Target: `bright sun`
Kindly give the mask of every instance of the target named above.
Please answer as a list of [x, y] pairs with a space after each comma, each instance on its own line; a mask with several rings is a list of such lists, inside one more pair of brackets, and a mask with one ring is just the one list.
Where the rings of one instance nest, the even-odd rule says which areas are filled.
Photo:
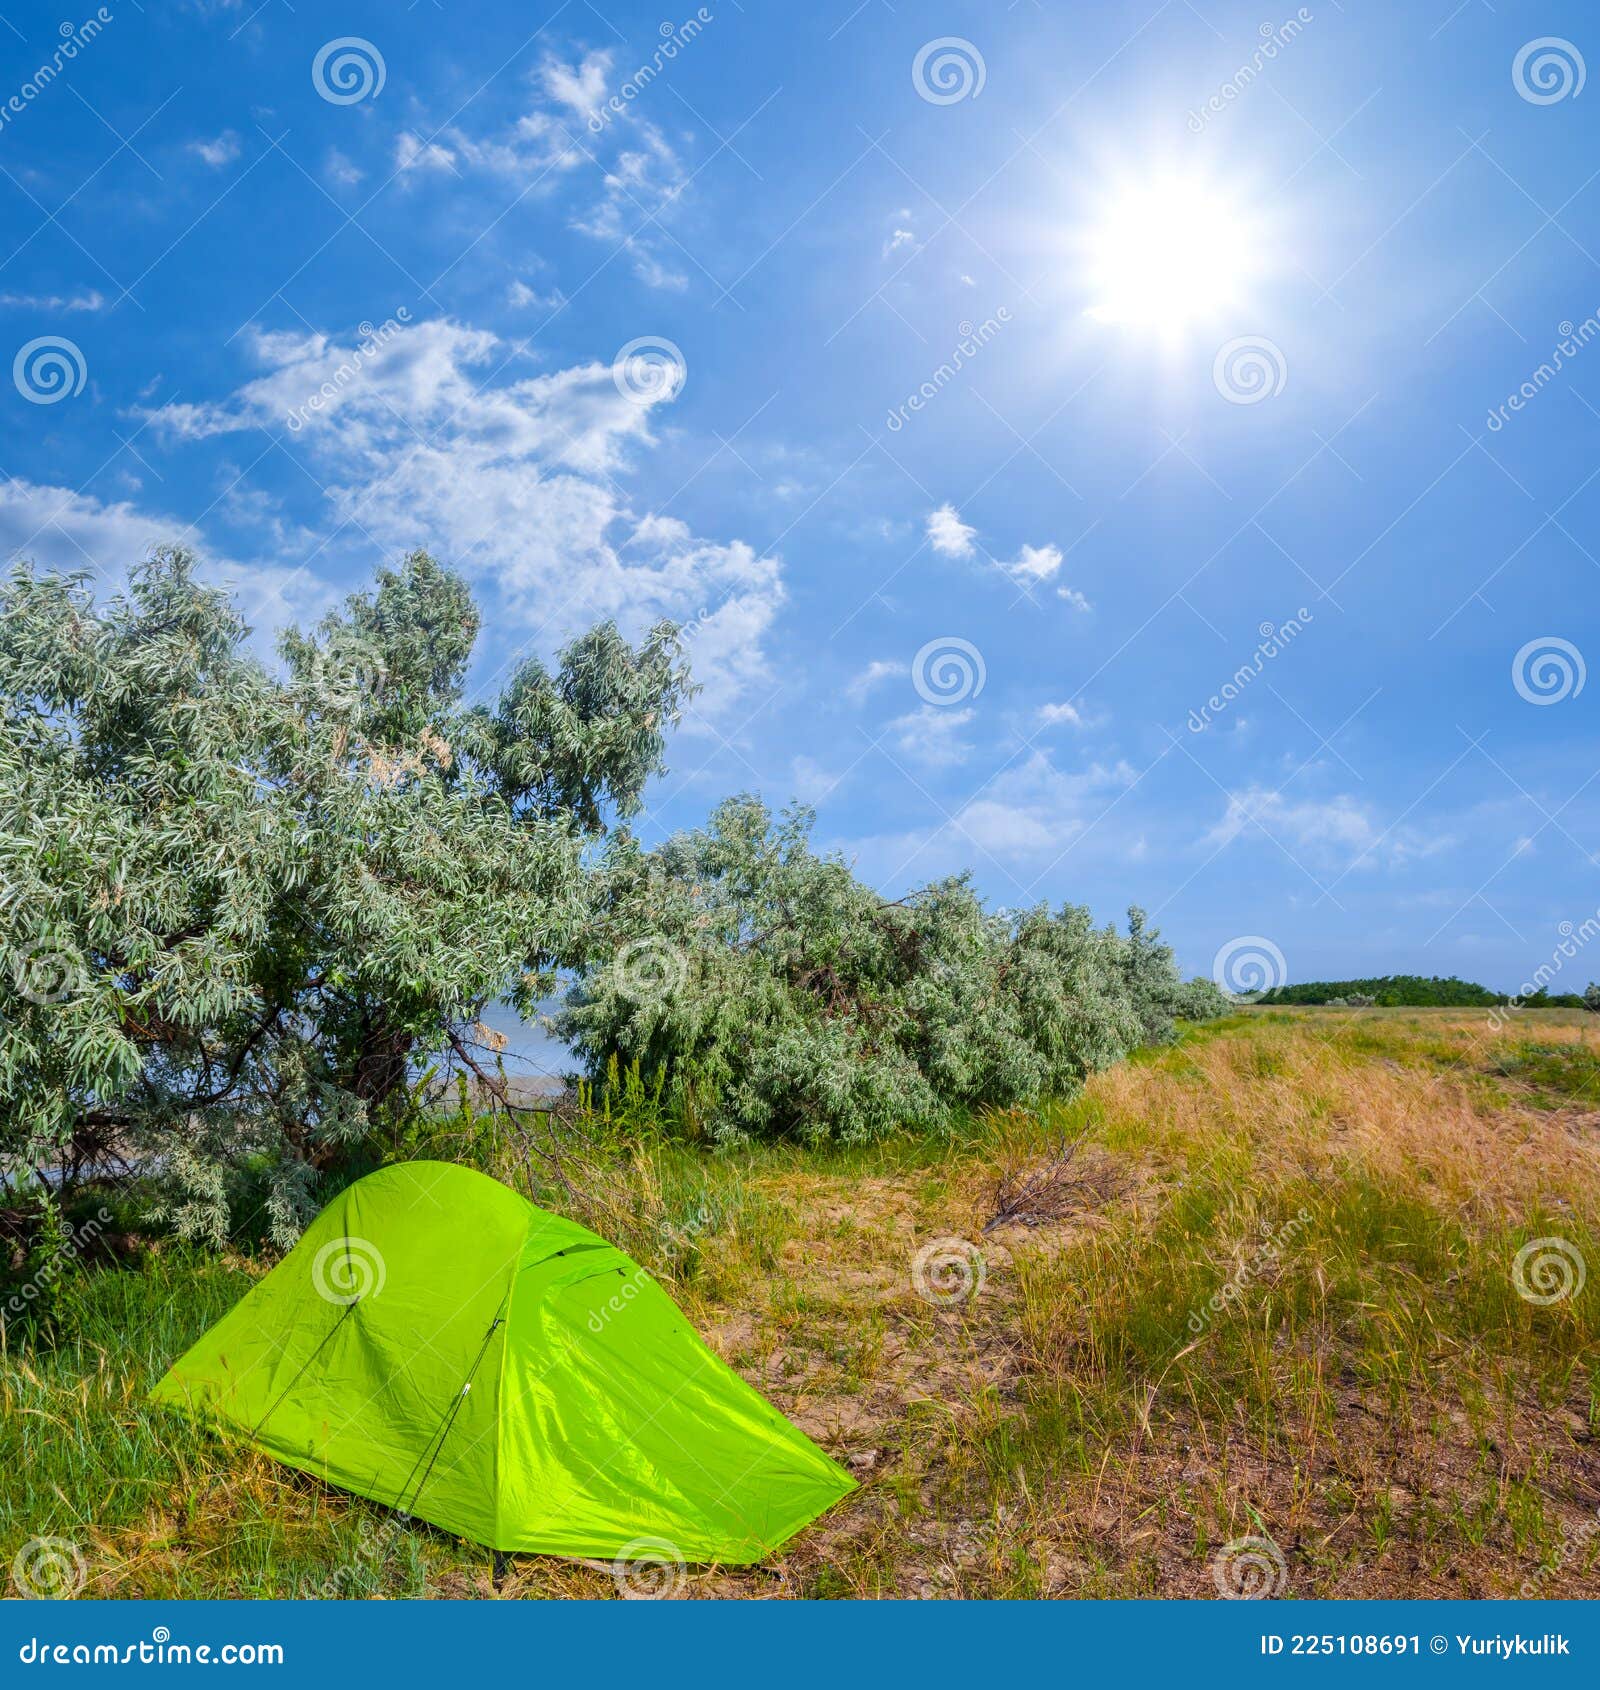
[[1252, 220], [1214, 186], [1195, 180], [1168, 175], [1124, 184], [1087, 233], [1088, 315], [1102, 322], [1139, 325], [1171, 336], [1239, 304], [1257, 268]]

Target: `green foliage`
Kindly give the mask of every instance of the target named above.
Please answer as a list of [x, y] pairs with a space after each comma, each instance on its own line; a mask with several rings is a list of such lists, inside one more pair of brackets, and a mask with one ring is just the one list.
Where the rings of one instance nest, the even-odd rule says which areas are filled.
[[758, 799], [745, 795], [720, 804], [706, 828], [676, 836], [651, 853], [620, 837], [605, 858], [603, 939], [556, 1024], [597, 1076], [620, 1062], [692, 1112], [713, 1138], [770, 1137], [864, 1143], [906, 1126], [947, 1131], [966, 1111], [1075, 1092], [1086, 1077], [1142, 1043], [1170, 1038], [1174, 1021], [1227, 1007], [1221, 994], [1180, 983], [1168, 949], [1134, 909], [1126, 938], [1072, 905], [1002, 914], [986, 911], [966, 877], [947, 879], [900, 900], [886, 901], [856, 879], [842, 860], [811, 849], [811, 812], [795, 809], [777, 821]]
[[478, 622], [464, 584], [420, 552], [326, 619], [315, 634], [286, 637], [287, 676], [273, 675], [245, 651], [246, 628], [225, 596], [199, 583], [188, 553], [164, 548], [133, 571], [127, 592], [97, 605], [85, 579], [16, 569], [0, 591], [0, 908], [7, 967], [0, 971], [0, 1155], [67, 1177], [136, 1159], [162, 1170], [167, 1216], [182, 1234], [219, 1240], [245, 1216], [230, 1215], [240, 1172], [248, 1172], [271, 1237], [289, 1240], [310, 1206], [317, 1173], [405, 1114], [413, 1069], [432, 1052], [472, 1065], [472, 1025], [488, 1000], [533, 1003], [582, 949], [588, 884], [581, 851], [602, 829], [604, 807], [633, 808], [689, 688], [673, 629], [663, 624], [635, 651], [608, 625], [570, 645], [554, 674], [532, 659], [513, 675], [496, 713], [461, 708], [461, 688]]
[[1401, 975], [1334, 982], [1310, 982], [1274, 988], [1256, 1000], [1263, 1004], [1329, 1005], [1338, 999], [1349, 1005], [1357, 996], [1381, 1007], [1491, 1007], [1506, 1001], [1503, 995], [1455, 977], [1442, 978]]

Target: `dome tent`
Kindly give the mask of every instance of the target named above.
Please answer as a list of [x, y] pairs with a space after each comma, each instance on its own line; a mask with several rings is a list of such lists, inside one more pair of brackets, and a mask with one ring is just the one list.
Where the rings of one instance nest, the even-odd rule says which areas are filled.
[[854, 1487], [853, 1479], [707, 1348], [659, 1285], [630, 1258], [581, 1226], [540, 1210], [499, 1182], [462, 1166], [424, 1161], [392, 1165], [349, 1186], [318, 1215], [294, 1249], [176, 1363], [152, 1391], [154, 1399], [237, 1429], [278, 1460], [497, 1550], [613, 1559], [630, 1551], [659, 1556], [663, 1539], [686, 1561], [756, 1562]]

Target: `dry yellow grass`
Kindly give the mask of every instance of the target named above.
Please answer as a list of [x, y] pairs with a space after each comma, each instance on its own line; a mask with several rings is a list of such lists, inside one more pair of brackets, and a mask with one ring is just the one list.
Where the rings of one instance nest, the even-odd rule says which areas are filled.
[[[1539, 1304], [1518, 1293], [1518, 1251], [1546, 1237], [1600, 1270], [1600, 1029], [1576, 1017], [1525, 1014], [1506, 1027], [1458, 1012], [1254, 1012], [1097, 1077], [1074, 1103], [980, 1122], [963, 1143], [909, 1141], [831, 1157], [774, 1148], [727, 1155], [658, 1147], [595, 1171], [586, 1218], [662, 1271], [689, 1315], [735, 1366], [860, 1476], [863, 1488], [762, 1570], [691, 1569], [682, 1595], [1211, 1595], [1242, 1571], [1237, 1539], [1265, 1540], [1268, 1575], [1297, 1596], [1572, 1595], [1591, 1589], [1600, 1549], [1600, 1284]], [[77, 1536], [91, 1561], [91, 1594], [121, 1594], [492, 1593], [485, 1555], [420, 1528], [388, 1542], [382, 1511], [147, 1416], [139, 1392], [177, 1339], [124, 1318], [79, 1339], [74, 1356], [11, 1361], [3, 1374], [5, 1541], [47, 1530]], [[1065, 1136], [1081, 1138], [1070, 1182], [1037, 1212], [986, 1233], [1002, 1181], [1015, 1194]], [[606, 1570], [519, 1558], [501, 1596], [596, 1595], [612, 1590]], [[661, 1249], [662, 1229], [698, 1217], [692, 1248]], [[238, 1280], [200, 1285], [218, 1303], [237, 1293]]]

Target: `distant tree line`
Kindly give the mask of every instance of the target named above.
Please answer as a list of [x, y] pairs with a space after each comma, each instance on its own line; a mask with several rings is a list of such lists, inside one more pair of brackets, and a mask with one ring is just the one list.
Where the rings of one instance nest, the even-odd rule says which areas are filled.
[[1515, 997], [1457, 977], [1392, 975], [1365, 979], [1305, 982], [1274, 988], [1254, 1000], [1263, 1004], [1350, 1007], [1404, 1007], [1489, 1008], [1514, 1004], [1527, 1008], [1574, 1008], [1600, 1011], [1600, 987], [1591, 984], [1585, 993], [1552, 994], [1543, 990]]

